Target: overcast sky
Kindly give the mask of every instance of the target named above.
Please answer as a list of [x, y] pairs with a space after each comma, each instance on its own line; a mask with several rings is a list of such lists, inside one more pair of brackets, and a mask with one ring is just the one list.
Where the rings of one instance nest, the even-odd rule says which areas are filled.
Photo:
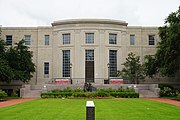
[[180, 0], [0, 0], [0, 25], [5, 26], [43, 26], [50, 25], [54, 21], [67, 19], [88, 18], [98, 18], [109, 19], [122, 20], [128, 22], [129, 25], [144, 26], [162, 26], [164, 23], [164, 19], [172, 12], [177, 11], [180, 4]]

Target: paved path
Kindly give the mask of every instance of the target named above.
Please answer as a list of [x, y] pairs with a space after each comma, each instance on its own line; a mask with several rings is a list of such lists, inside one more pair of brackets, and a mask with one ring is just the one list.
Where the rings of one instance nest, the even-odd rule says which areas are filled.
[[180, 106], [180, 101], [173, 100], [164, 98], [146, 98], [144, 99], [152, 100], [165, 103], [174, 105], [179, 106]]
[[0, 103], [0, 108], [13, 105], [17, 104], [28, 101], [37, 99], [35, 98], [25, 98], [23, 99], [13, 99], [1, 102]]

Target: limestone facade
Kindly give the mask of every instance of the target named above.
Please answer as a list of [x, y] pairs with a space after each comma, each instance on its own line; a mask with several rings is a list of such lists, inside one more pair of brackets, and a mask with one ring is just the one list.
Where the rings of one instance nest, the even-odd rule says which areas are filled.
[[[30, 39], [30, 45], [28, 45], [33, 53], [33, 61], [36, 66], [36, 71], [30, 83], [32, 85], [36, 84], [43, 85], [41, 84], [53, 83], [57, 79], [66, 79], [72, 78], [72, 84], [84, 84], [86, 77], [87, 71], [91, 73], [87, 74], [93, 74], [94, 83], [102, 83], [106, 79], [111, 78], [108, 64], [110, 63], [110, 51], [116, 51], [116, 64], [115, 69], [120, 70], [124, 67], [120, 64], [122, 64], [129, 53], [132, 52], [141, 57], [141, 62], [145, 61], [144, 60], [144, 55], [152, 55], [155, 53], [158, 42], [160, 40], [158, 36], [158, 27], [150, 27], [132, 26], [128, 26], [128, 22], [116, 20], [98, 19], [74, 19], [72, 20], [66, 20], [56, 21], [52, 23], [52, 26], [44, 27], [2, 27], [2, 37], [6, 42], [8, 36], [12, 37], [12, 45], [17, 42], [26, 37]], [[92, 63], [93, 69], [86, 66], [87, 49], [93, 51], [93, 65]], [[63, 51], [70, 51], [69, 59], [69, 63], [66, 63], [65, 57], [63, 60]], [[69, 68], [62, 66], [69, 64]], [[63, 74], [70, 74], [65, 77], [64, 78]], [[91, 41], [89, 44], [86, 40], [87, 39]], [[88, 71], [87, 69], [90, 69], [94, 71]], [[46, 36], [48, 41], [45, 42]], [[47, 65], [45, 69], [45, 64]]]

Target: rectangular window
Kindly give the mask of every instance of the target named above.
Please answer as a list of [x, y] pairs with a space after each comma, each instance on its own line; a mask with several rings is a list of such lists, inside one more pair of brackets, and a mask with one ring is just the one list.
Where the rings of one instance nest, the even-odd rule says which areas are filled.
[[66, 33], [68, 34], [63, 34], [63, 44], [70, 44], [70, 33]]
[[43, 36], [45, 37], [45, 45], [49, 45], [49, 35], [48, 35]]
[[86, 50], [86, 61], [94, 61], [94, 50]]
[[62, 73], [63, 75], [61, 76], [66, 77], [70, 77], [70, 50], [64, 50], [62, 51], [63, 53], [63, 68]]
[[6, 35], [6, 45], [12, 45], [12, 35]]
[[117, 38], [117, 34], [110, 33], [109, 36], [109, 44], [116, 44]]
[[134, 45], [135, 43], [135, 35], [130, 35], [130, 45]]
[[44, 76], [45, 78], [49, 78], [49, 62], [44, 62]]
[[117, 50], [109, 50], [109, 77], [117, 77]]
[[31, 45], [31, 35], [24, 35], [24, 39], [25, 45]]
[[155, 35], [149, 35], [148, 37], [149, 45], [155, 45]]
[[86, 44], [90, 44], [94, 43], [94, 33], [86, 33], [85, 36], [86, 34], [85, 38], [86, 36]]

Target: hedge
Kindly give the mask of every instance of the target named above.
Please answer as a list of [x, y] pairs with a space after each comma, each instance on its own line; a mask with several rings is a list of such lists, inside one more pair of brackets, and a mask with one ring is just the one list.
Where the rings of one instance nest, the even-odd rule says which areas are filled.
[[109, 97], [124, 98], [137, 98], [139, 97], [139, 93], [133, 92], [108, 92], [102, 91], [99, 91], [95, 92], [53, 92], [43, 93], [41, 94], [41, 98], [64, 98], [62, 97], [66, 98], [70, 97], [81, 98], [89, 98], [104, 97]]
[[110, 95], [117, 98], [139, 98], [139, 93], [133, 92], [111, 92]]

